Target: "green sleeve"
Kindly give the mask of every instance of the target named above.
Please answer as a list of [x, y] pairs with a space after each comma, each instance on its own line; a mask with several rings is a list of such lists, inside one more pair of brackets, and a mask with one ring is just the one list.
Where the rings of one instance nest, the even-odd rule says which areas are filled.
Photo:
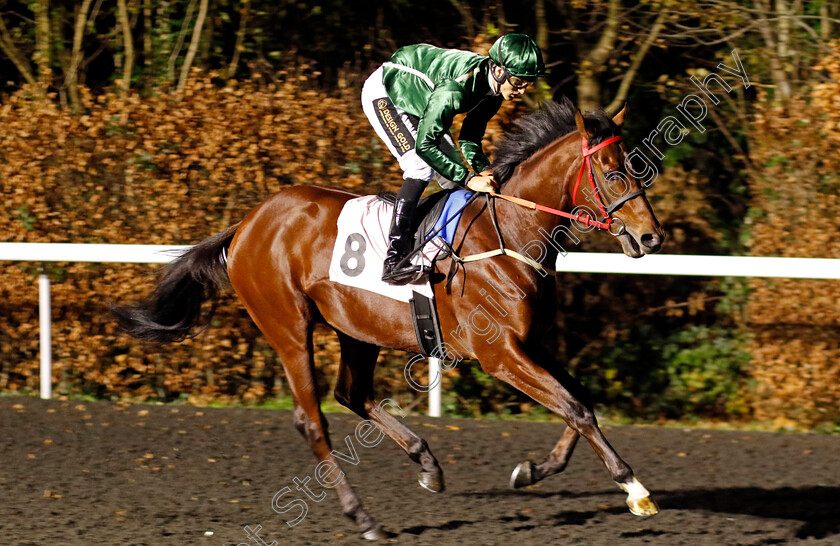
[[440, 143], [445, 133], [449, 130], [462, 98], [462, 93], [457, 85], [450, 86], [445, 84], [434, 89], [431, 95], [425, 111], [418, 124], [416, 143], [417, 155], [437, 172], [456, 183], [464, 185], [471, 176], [470, 171], [462, 164], [453, 160], [441, 150]]
[[471, 167], [478, 173], [490, 168], [491, 164], [482, 148], [482, 141], [488, 122], [498, 111], [504, 99], [500, 96], [486, 99], [468, 113], [463, 122], [459, 137], [459, 144], [464, 156]]

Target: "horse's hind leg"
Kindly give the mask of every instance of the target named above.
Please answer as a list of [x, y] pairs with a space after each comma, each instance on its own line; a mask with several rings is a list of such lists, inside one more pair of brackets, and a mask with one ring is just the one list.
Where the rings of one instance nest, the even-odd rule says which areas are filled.
[[549, 476], [562, 472], [566, 467], [581, 434], [568, 425], [561, 438], [541, 463], [535, 464], [529, 460], [520, 463], [513, 471], [510, 481], [510, 487], [518, 488], [531, 485]]
[[[337, 459], [332, 455], [327, 422], [321, 411], [314, 371], [312, 329], [311, 323], [304, 317], [275, 316], [261, 317], [252, 312], [249, 306], [249, 312], [280, 358], [295, 402], [294, 424], [307, 440], [319, 463], [328, 463], [341, 471]], [[339, 497], [343, 513], [358, 523], [364, 538], [369, 539], [387, 538], [379, 523], [374, 520], [364, 508], [362, 502], [351, 487], [345, 475], [334, 487]], [[286, 307], [292, 309], [303, 309], [303, 305]], [[335, 471], [328, 478], [333, 479]]]
[[437, 494], [445, 489], [442, 469], [425, 441], [384, 409], [385, 399], [378, 406], [374, 401], [373, 378], [379, 347], [365, 343], [338, 332], [341, 349], [341, 359], [338, 379], [335, 390], [335, 396], [338, 401], [364, 419], [372, 420], [382, 431], [403, 448], [410, 458], [422, 466], [418, 479], [422, 487]]

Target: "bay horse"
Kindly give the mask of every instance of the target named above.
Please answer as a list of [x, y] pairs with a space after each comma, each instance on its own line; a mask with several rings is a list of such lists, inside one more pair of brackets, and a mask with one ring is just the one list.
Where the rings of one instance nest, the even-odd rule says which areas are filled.
[[[381, 346], [421, 353], [409, 313], [409, 304], [330, 281], [328, 271], [337, 231], [336, 222], [345, 202], [359, 196], [341, 189], [297, 185], [284, 189], [259, 205], [238, 224], [197, 244], [162, 269], [154, 294], [137, 303], [112, 308], [121, 327], [136, 338], [161, 342], [181, 341], [209, 317], [201, 311], [202, 302], [216, 299], [218, 290], [230, 285], [280, 358], [294, 401], [294, 424], [310, 446], [318, 461], [340, 466], [333, 454], [316, 384], [313, 354], [313, 327], [324, 322], [336, 331], [340, 344], [340, 363], [334, 395], [338, 402], [376, 425], [420, 465], [419, 484], [432, 492], [444, 491], [443, 472], [426, 441], [386, 411], [378, 411], [373, 391], [374, 369]], [[607, 226], [631, 258], [659, 251], [665, 236], [636, 177], [625, 163], [628, 151], [619, 134], [628, 106], [611, 118], [601, 110], [584, 115], [566, 98], [523, 116], [497, 146], [494, 169], [502, 197], [517, 201], [476, 199], [466, 207], [455, 235], [457, 253], [474, 254], [497, 249], [502, 241], [509, 248], [523, 249], [542, 232], [556, 236], [565, 226], [560, 216], [542, 211], [568, 214], [577, 204], [602, 213], [604, 222], [576, 214], [582, 224]], [[508, 383], [561, 417], [568, 425], [555, 446], [538, 465], [527, 460], [516, 467], [510, 480], [513, 488], [529, 485], [564, 470], [580, 435], [586, 439], [604, 463], [612, 479], [626, 492], [631, 513], [644, 516], [657, 514], [658, 506], [600, 431], [587, 390], [567, 372], [552, 365], [540, 340], [556, 311], [555, 282], [537, 267], [555, 263], [559, 252], [554, 244], [546, 244], [530, 264], [503, 256], [470, 262], [457, 269], [448, 288], [439, 283], [434, 286], [441, 331], [457, 338], [460, 356], [478, 360], [485, 373]], [[482, 285], [503, 278], [514, 285], [516, 305], [499, 318], [492, 344], [470, 314], [479, 306], [490, 308]], [[367, 511], [345, 477], [336, 488], [344, 514], [357, 522], [364, 538], [377, 539], [389, 536]], [[540, 203], [535, 211], [521, 206], [523, 200]], [[621, 177], [624, 190], [609, 189]], [[442, 272], [453, 258], [439, 262]], [[607, 194], [622, 196], [608, 203]]]

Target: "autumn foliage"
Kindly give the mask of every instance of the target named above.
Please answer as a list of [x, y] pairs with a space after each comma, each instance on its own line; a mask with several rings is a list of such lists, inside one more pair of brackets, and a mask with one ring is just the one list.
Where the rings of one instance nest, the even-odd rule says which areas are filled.
[[[251, 208], [284, 186], [296, 184], [340, 185], [366, 194], [393, 187], [400, 179], [395, 162], [386, 162], [382, 147], [362, 113], [355, 92], [327, 94], [310, 84], [306, 66], [282, 75], [281, 85], [230, 82], [224, 86], [207, 74], [191, 81], [183, 96], [165, 93], [152, 97], [83, 94], [84, 115], [72, 115], [51, 101], [39, 100], [25, 90], [14, 93], [0, 108], [0, 180], [5, 213], [0, 216], [0, 241], [98, 243], [193, 244], [241, 220]], [[144, 345], [115, 332], [107, 301], [134, 301], [151, 289], [156, 265], [72, 264], [43, 264], [52, 279], [54, 370], [58, 392], [168, 399], [180, 396], [233, 396], [248, 400], [283, 391], [278, 361], [231, 293], [219, 310], [211, 328], [195, 339], [167, 347]], [[38, 368], [37, 264], [0, 262], [0, 389], [36, 389]], [[318, 336], [319, 358], [334, 341]]]
[[[0, 241], [189, 245], [196, 243], [240, 221], [253, 207], [286, 185], [336, 185], [365, 195], [398, 188], [403, 175], [363, 115], [356, 86], [327, 92], [316, 85], [306, 64], [278, 74], [279, 83], [220, 81], [213, 74], [195, 75], [182, 95], [165, 93], [150, 96], [82, 93], [85, 114], [74, 115], [24, 89], [11, 95], [0, 108], [0, 181], [5, 213], [0, 216]], [[227, 294], [210, 327], [195, 338], [167, 346], [143, 344], [116, 331], [107, 303], [137, 301], [151, 290], [159, 265], [0, 262], [0, 390], [38, 390], [38, 272], [44, 270], [52, 279], [54, 374], [57, 393], [169, 400], [183, 397], [195, 401], [230, 398], [252, 402], [288, 393], [278, 359], [231, 291]], [[321, 327], [315, 331], [316, 362], [324, 396], [330, 394], [327, 383], [336, 381], [338, 344], [333, 332]], [[402, 378], [403, 360], [384, 350], [380, 362], [394, 361], [379, 368], [376, 382], [391, 396], [416, 394]], [[500, 135], [498, 118], [487, 130], [490, 138]]]
[[[815, 67], [827, 76], [822, 82], [814, 84], [810, 92], [786, 103], [787, 112], [760, 103], [754, 121], [755, 138], [751, 157], [757, 169], [752, 181], [753, 201], [748, 219], [749, 243], [752, 255], [824, 258], [840, 258], [840, 125], [837, 120], [840, 109], [840, 41], [834, 41], [832, 54], [826, 57]], [[840, 286], [836, 280], [753, 279], [750, 284], [752, 291], [747, 309], [748, 327], [753, 336], [748, 348], [753, 357], [751, 374], [758, 383], [753, 404], [756, 417], [763, 419], [778, 418], [799, 423], [837, 422], [840, 418]]]

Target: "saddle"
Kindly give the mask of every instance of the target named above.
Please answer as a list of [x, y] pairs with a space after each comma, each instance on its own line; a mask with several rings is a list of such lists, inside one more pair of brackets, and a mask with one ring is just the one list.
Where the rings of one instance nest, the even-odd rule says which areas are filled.
[[[430, 233], [443, 212], [448, 196], [457, 190], [444, 190], [421, 198], [416, 208], [412, 228], [415, 234], [414, 239], [414, 249], [423, 244], [426, 236]], [[396, 204], [396, 194], [393, 192], [380, 192], [377, 196], [378, 199], [393, 206]]]

